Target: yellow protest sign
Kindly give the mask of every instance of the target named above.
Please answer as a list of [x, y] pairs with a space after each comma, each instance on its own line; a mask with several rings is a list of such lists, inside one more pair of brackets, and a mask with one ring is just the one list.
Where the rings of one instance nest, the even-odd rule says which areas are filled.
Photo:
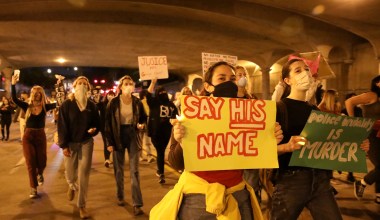
[[222, 170], [264, 168], [278, 168], [277, 151], [277, 146], [274, 132], [276, 113], [276, 103], [272, 101], [246, 99], [195, 96], [186, 96], [181, 98], [181, 122], [186, 130], [185, 136], [182, 140], [182, 145], [184, 156], [185, 168], [189, 171]]

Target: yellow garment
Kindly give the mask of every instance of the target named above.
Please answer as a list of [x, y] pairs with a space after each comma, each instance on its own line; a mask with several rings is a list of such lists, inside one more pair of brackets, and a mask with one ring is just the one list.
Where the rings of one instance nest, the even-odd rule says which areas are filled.
[[255, 220], [263, 220], [262, 213], [254, 192], [252, 188], [244, 181], [235, 186], [226, 189], [225, 186], [218, 183], [210, 183], [190, 172], [184, 171], [179, 180], [172, 190], [170, 190], [158, 204], [154, 206], [150, 212], [150, 220], [177, 220], [177, 214], [181, 204], [183, 194], [198, 193], [205, 194], [206, 200], [206, 211], [217, 215], [217, 220], [239, 220], [241, 218], [237, 202], [231, 193], [242, 190], [245, 188], [250, 192], [251, 203], [254, 217]]
[[150, 111], [149, 107], [147, 103], [147, 99], [145, 98], [141, 100], [141, 102], [143, 105], [144, 110], [147, 116], [149, 116], [150, 112]]

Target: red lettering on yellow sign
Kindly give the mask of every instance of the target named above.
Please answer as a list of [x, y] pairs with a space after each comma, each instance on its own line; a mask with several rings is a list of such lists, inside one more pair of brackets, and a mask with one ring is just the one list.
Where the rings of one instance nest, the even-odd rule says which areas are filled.
[[186, 117], [191, 119], [195, 118], [200, 119], [206, 119], [204, 118], [211, 119], [220, 120], [221, 118], [221, 109], [225, 100], [221, 98], [214, 97], [190, 96], [186, 96], [184, 99], [184, 108], [183, 113]]
[[230, 129], [247, 129], [264, 130], [265, 126], [266, 114], [264, 108], [266, 104], [264, 100], [246, 99], [230, 99], [230, 121], [229, 125]]
[[237, 133], [230, 132], [224, 133], [214, 133], [202, 134], [198, 135], [197, 140], [197, 155], [199, 159], [203, 159], [221, 156], [225, 156], [232, 155], [235, 147], [236, 149], [235, 154], [239, 155], [250, 156], [258, 156], [258, 149], [254, 147], [254, 140], [257, 136], [257, 131], [241, 131]]

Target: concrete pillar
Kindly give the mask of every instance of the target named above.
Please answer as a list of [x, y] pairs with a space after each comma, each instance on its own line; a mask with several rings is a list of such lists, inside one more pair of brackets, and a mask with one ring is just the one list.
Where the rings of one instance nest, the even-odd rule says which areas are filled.
[[263, 68], [261, 69], [262, 77], [262, 99], [266, 100], [270, 100], [271, 98], [269, 94], [270, 94], [270, 76], [269, 74], [271, 70], [270, 67], [266, 67], [268, 68]]
[[6, 97], [8, 97], [8, 99], [11, 95], [11, 79], [13, 71], [14, 70], [10, 67], [7, 67], [5, 68], [1, 71], [3, 76], [5, 79], [4, 85], [4, 89], [6, 92]]

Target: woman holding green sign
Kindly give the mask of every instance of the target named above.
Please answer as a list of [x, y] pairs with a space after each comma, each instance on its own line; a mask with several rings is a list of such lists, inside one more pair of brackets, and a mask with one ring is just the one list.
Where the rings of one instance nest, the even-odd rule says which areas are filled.
[[279, 158], [279, 168], [276, 172], [273, 180], [275, 188], [272, 199], [271, 219], [277, 219], [286, 220], [297, 219], [306, 206], [309, 210], [314, 220], [329, 220], [338, 220], [342, 218], [338, 205], [334, 197], [330, 183], [330, 171], [312, 168], [288, 166], [293, 151], [300, 149], [305, 143], [306, 140], [299, 136], [305, 125], [312, 110], [319, 109], [305, 101], [306, 94], [311, 84], [312, 77], [309, 68], [303, 60], [299, 59], [291, 59], [283, 66], [282, 73], [282, 78], [286, 85], [290, 87], [290, 95], [281, 100], [282, 106], [277, 112], [277, 119], [280, 123], [284, 132], [284, 138], [278, 147]]
[[[313, 168], [292, 166], [288, 166], [293, 151], [301, 149], [305, 144], [307, 140], [299, 136], [303, 129], [312, 110], [318, 110], [318, 108], [305, 101], [306, 94], [311, 84], [311, 74], [307, 65], [302, 59], [291, 59], [283, 66], [282, 73], [282, 79], [290, 89], [290, 94], [285, 98], [283, 98], [278, 106], [277, 115], [277, 120], [279, 121], [284, 132], [284, 138], [278, 147], [279, 161], [279, 168], [272, 179], [275, 187], [272, 199], [271, 219], [275, 219], [288, 220], [297, 219], [305, 207], [309, 209], [310, 213], [315, 220], [338, 220], [342, 218], [338, 205], [334, 197], [330, 181], [330, 175], [331, 171]], [[361, 148], [368, 147], [368, 142], [364, 141]]]
[[355, 181], [354, 185], [354, 193], [357, 199], [361, 199], [363, 195], [366, 185], [371, 185], [375, 182], [375, 187], [376, 197], [375, 202], [380, 204], [380, 99], [380, 76], [377, 76], [371, 80], [371, 91], [360, 95], [356, 96], [350, 98], [345, 101], [346, 108], [349, 116], [354, 116], [354, 107], [361, 104], [363, 111], [363, 116], [369, 118], [373, 118], [377, 120], [369, 136], [369, 139], [371, 147], [368, 152], [369, 160], [375, 165], [375, 169], [371, 170], [362, 180]]

